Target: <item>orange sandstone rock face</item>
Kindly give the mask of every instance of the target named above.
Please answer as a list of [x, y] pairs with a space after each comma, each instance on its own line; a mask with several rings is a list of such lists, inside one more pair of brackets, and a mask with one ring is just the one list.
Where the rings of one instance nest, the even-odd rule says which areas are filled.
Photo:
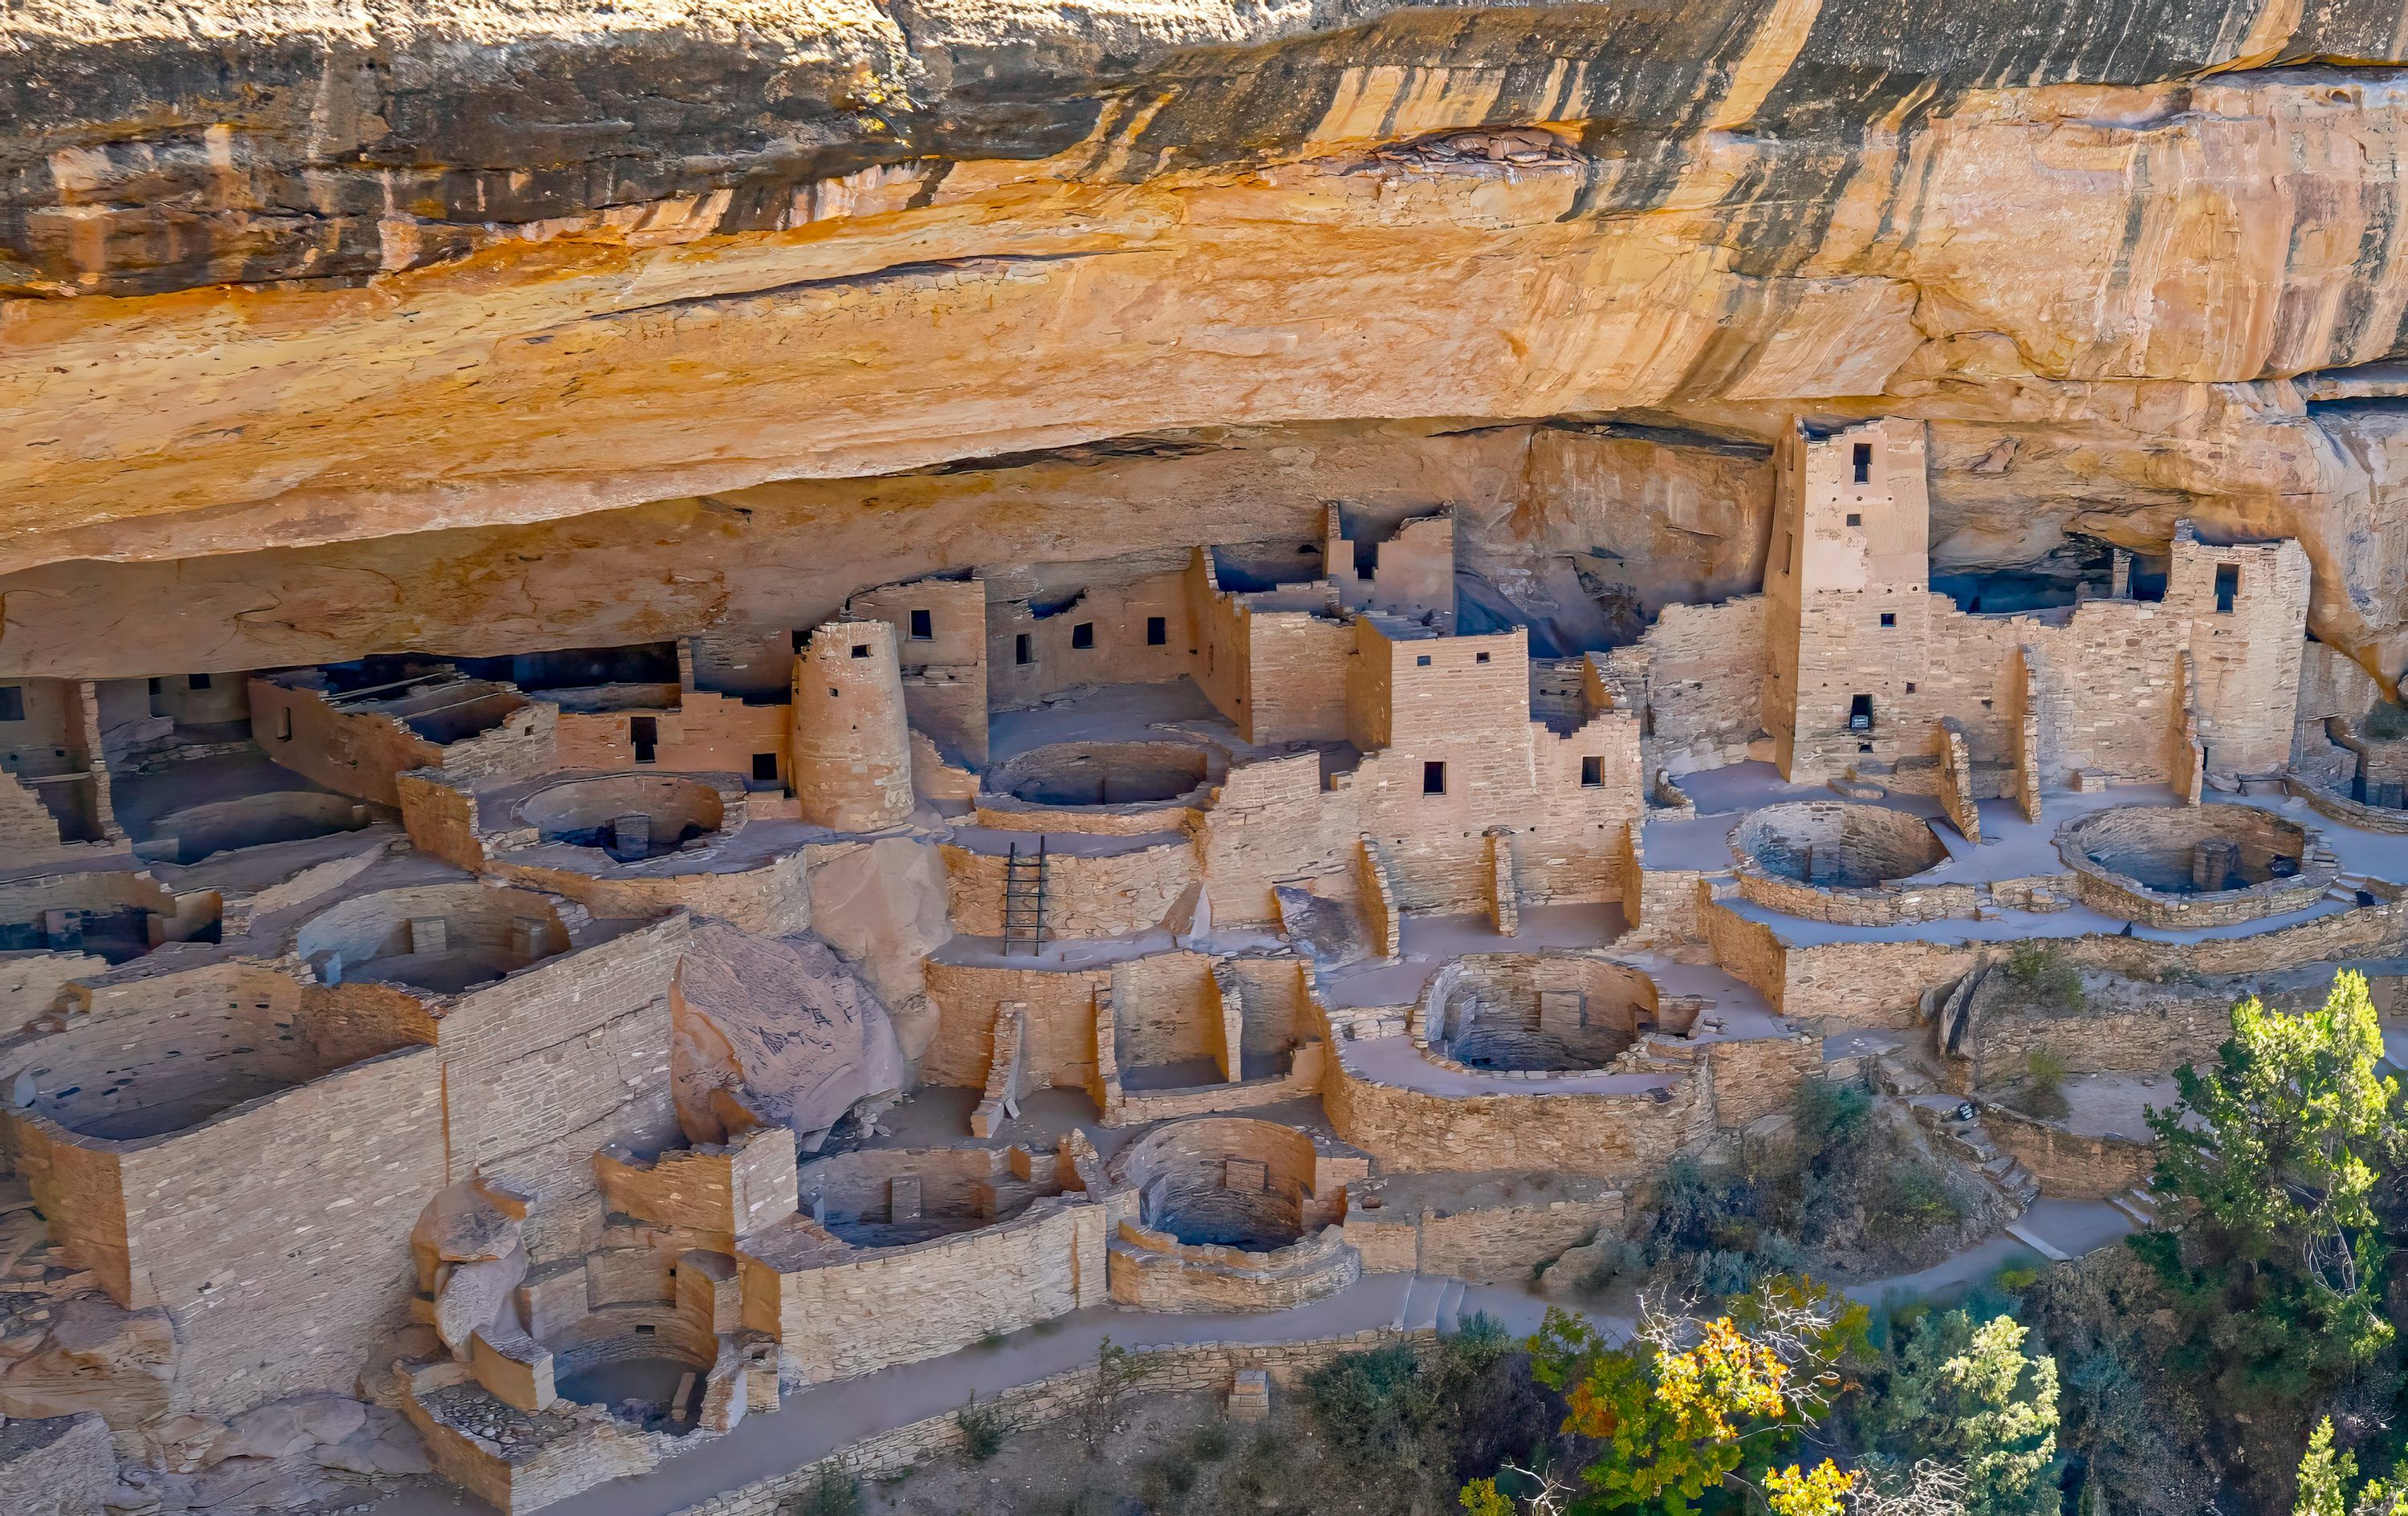
[[1700, 6], [1471, 7], [752, 4], [118, 7], [52, 0], [2, 20], [0, 398], [15, 445], [0, 454], [0, 671], [141, 674], [171, 645], [228, 669], [409, 645], [464, 651], [812, 623], [854, 588], [942, 566], [1087, 559], [1133, 548], [1310, 532], [1323, 498], [1457, 503], [1471, 514], [1466, 556], [1566, 636], [1756, 581], [1775, 432], [1790, 417], [1914, 416], [1932, 422], [1934, 557], [1943, 567], [2031, 563], [2072, 532], [2155, 547], [2186, 514], [2211, 530], [2300, 536], [2316, 561], [2316, 630], [2387, 674], [2406, 653], [2392, 354], [2408, 298], [2392, 252], [2408, 94], [2391, 64], [2397, 6], [2151, 0], [2031, 14], [1989, 0], [1955, 0], [1903, 17], [1869, 0], [1727, 0]]

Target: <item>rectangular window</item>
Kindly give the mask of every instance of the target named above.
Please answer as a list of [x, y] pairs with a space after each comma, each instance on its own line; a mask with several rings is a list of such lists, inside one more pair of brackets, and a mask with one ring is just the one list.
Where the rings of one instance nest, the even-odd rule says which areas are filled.
[[1149, 616], [1146, 622], [1145, 645], [1158, 647], [1167, 645], [1167, 618], [1160, 616]]
[[2232, 613], [2240, 585], [2240, 567], [2235, 565], [2222, 565], [2217, 566], [2215, 573], [2214, 587], [2217, 612], [2227, 614]]
[[25, 711], [22, 687], [13, 686], [0, 686], [0, 722], [22, 722], [25, 718]]
[[209, 690], [212, 686], [212, 677], [206, 672], [187, 675], [188, 689], [195, 691]]
[[775, 782], [778, 778], [778, 762], [776, 752], [763, 752], [752, 754], [752, 779], [759, 782]]
[[1071, 646], [1073, 650], [1092, 650], [1095, 646], [1095, 628], [1093, 622], [1081, 622], [1073, 625], [1071, 632]]
[[1582, 759], [1581, 777], [1581, 785], [1585, 788], [1603, 787], [1603, 761], [1601, 756], [1585, 756]]
[[1025, 666], [1034, 664], [1032, 641], [1030, 634], [1024, 633], [1015, 635], [1014, 643], [1014, 662], [1016, 665]]
[[634, 761], [638, 764], [649, 764], [654, 761], [657, 742], [657, 719], [651, 717], [632, 717], [629, 721], [629, 738], [634, 753]]
[[1853, 448], [1852, 454], [1854, 481], [1860, 484], [1869, 482], [1870, 463], [1872, 458], [1872, 446], [1869, 443], [1856, 443]]
[[1474, 661], [1478, 664], [1487, 664], [1491, 662], [1491, 653], [1484, 651], [1476, 652]]
[[1879, 625], [1885, 628], [1894, 628], [1897, 623], [1897, 618], [1895, 612], [1881, 612], [1879, 618]]
[[1432, 666], [1432, 655], [1424, 654], [1416, 656], [1416, 666], [1424, 667]]
[[276, 710], [273, 732], [277, 740], [288, 741], [292, 739], [293, 732], [292, 710], [288, 708], [280, 708]]
[[1861, 527], [1862, 523], [1861, 513], [1846, 513], [1845, 520], [1845, 524], [1852, 528]]
[[1847, 729], [1857, 732], [1870, 731], [1872, 724], [1872, 702], [1870, 694], [1857, 694], [1852, 697]]
[[1423, 793], [1426, 795], [1443, 795], [1446, 792], [1445, 775], [1446, 767], [1444, 762], [1427, 761], [1423, 764]]
[[851, 656], [855, 659], [868, 659], [871, 655], [871, 645], [865, 643], [857, 643], [851, 646]]
[[933, 640], [933, 617], [930, 609], [916, 608], [910, 610], [909, 622], [909, 636], [910, 640], [921, 641]]

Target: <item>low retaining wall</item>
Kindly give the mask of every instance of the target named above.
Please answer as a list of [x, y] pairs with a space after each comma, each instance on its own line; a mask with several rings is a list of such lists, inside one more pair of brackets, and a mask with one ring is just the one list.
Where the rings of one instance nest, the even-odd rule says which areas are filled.
[[[1435, 1332], [1374, 1329], [1344, 1337], [1284, 1343], [1205, 1343], [1137, 1351], [1132, 1394], [1223, 1393], [1240, 1370], [1262, 1369], [1282, 1389], [1294, 1389], [1310, 1372], [1340, 1355], [1398, 1341], [1434, 1340]], [[780, 1502], [810, 1490], [827, 1473], [869, 1479], [962, 1452], [967, 1442], [955, 1412], [952, 1410], [842, 1446], [823, 1458], [685, 1508], [674, 1516], [778, 1516]], [[1010, 1389], [983, 1404], [1009, 1432], [1025, 1431], [1065, 1417], [1094, 1394], [1097, 1370], [1090, 1365]]]
[[1986, 1100], [1977, 1100], [1984, 1124], [1995, 1143], [2028, 1169], [2039, 1181], [2043, 1194], [2056, 1197], [2098, 1200], [2118, 1194], [2146, 1180], [2154, 1169], [2157, 1152], [2155, 1141], [2114, 1136], [2083, 1136]]

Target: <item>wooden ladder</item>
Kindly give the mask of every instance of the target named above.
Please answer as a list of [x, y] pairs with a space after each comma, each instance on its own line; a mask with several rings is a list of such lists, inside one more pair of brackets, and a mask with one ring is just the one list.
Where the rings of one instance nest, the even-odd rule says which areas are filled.
[[1016, 946], [1026, 946], [1033, 956], [1040, 952], [1045, 937], [1045, 913], [1048, 858], [1044, 835], [1040, 833], [1034, 853], [1024, 853], [1019, 843], [1013, 841], [1007, 858], [1003, 915], [1003, 952], [1008, 956]]

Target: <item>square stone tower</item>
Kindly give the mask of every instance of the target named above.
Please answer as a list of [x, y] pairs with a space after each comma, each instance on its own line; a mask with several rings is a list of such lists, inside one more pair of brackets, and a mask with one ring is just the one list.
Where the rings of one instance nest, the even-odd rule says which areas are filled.
[[1891, 762], [1929, 743], [1928, 723], [1905, 720], [1905, 711], [1928, 672], [1931, 636], [1925, 434], [1920, 422], [1885, 418], [1820, 436], [1796, 426], [1779, 444], [1775, 515], [1765, 579], [1767, 644], [1763, 715], [1780, 769], [1794, 781], [1835, 777], [1858, 759]]

